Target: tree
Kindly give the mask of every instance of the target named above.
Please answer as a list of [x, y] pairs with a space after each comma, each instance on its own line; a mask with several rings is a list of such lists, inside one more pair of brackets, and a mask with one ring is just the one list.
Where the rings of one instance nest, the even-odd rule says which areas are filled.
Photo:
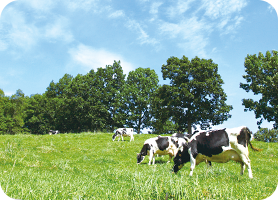
[[257, 55], [247, 55], [244, 64], [247, 75], [243, 75], [243, 77], [247, 82], [246, 84], [240, 83], [240, 88], [244, 89], [246, 92], [253, 91], [254, 95], [261, 95], [261, 99], [257, 101], [252, 99], [243, 99], [242, 103], [245, 107], [245, 111], [254, 111], [256, 119], [260, 120], [256, 122], [260, 126], [264, 118], [269, 122], [273, 121], [274, 123], [273, 127], [277, 129], [278, 127], [278, 51], [272, 51], [272, 55], [268, 50], [265, 56], [261, 52]]
[[124, 88], [125, 80], [125, 76], [122, 69], [120, 62], [114, 61], [113, 65], [108, 65], [104, 68], [98, 68], [95, 79], [95, 88], [96, 108], [98, 110], [99, 116], [97, 120], [101, 118], [102, 120], [100, 125], [102, 130], [113, 131], [117, 127], [122, 127], [125, 122], [125, 118], [123, 116], [123, 112], [121, 107], [122, 103], [122, 97]]
[[259, 129], [254, 135], [254, 137], [257, 141], [272, 142], [278, 142], [278, 130], [274, 129], [269, 130], [268, 128], [263, 128]]
[[126, 100], [126, 113], [128, 117], [127, 119], [127, 123], [130, 127], [134, 127], [137, 131], [138, 135], [142, 128], [150, 127], [152, 118], [151, 111], [150, 113], [153, 97], [153, 95], [158, 87], [158, 77], [154, 70], [152, 70], [149, 68], [143, 69], [145, 68], [138, 68], [134, 71], [129, 72], [126, 83], [126, 88], [125, 92]]
[[164, 85], [160, 87], [158, 93], [160, 108], [156, 108], [164, 112], [159, 113], [158, 111], [155, 117], [158, 119], [162, 117], [166, 120], [171, 119], [177, 126], [180, 131], [188, 130], [188, 133], [192, 133], [192, 126], [200, 125], [203, 129], [211, 126], [209, 124], [218, 125], [232, 116], [228, 113], [232, 108], [232, 106], [226, 104], [227, 97], [222, 87], [224, 83], [219, 74], [218, 73], [218, 66], [210, 58], [209, 60], [196, 57], [191, 60], [184, 56], [180, 59], [176, 57], [171, 57], [167, 60], [167, 64], [162, 66], [163, 80], [170, 79], [170, 85]]
[[55, 125], [55, 117], [57, 102], [54, 102], [55, 98], [47, 98], [45, 94], [42, 95], [38, 94], [34, 94], [29, 99], [28, 97], [26, 111], [25, 109], [26, 116], [24, 120], [25, 126], [32, 134], [47, 134], [50, 129], [56, 129]]
[[26, 132], [25, 128], [24, 127], [25, 110], [26, 104], [26, 98], [24, 94], [21, 90], [17, 90], [15, 94], [10, 97], [5, 96], [3, 91], [1, 89], [0, 91], [0, 134], [9, 134], [13, 135], [18, 133], [22, 133]]

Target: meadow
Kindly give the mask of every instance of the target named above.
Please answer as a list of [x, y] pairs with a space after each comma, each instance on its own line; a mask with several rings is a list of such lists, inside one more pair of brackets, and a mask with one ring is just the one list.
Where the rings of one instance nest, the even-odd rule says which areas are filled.
[[225, 164], [212, 163], [212, 167], [208, 168], [204, 162], [195, 168], [193, 176], [189, 177], [189, 162], [176, 174], [171, 173], [173, 162], [167, 163], [169, 156], [157, 157], [155, 166], [148, 166], [148, 155], [140, 166], [136, 164], [136, 153], [139, 153], [145, 140], [156, 135], [135, 135], [135, 141], [129, 142], [129, 138], [124, 137], [125, 141], [112, 141], [112, 134], [102, 133], [81, 133], [79, 134], [39, 135], [0, 135], [0, 183], [4, 192], [12, 198], [25, 200], [34, 199], [38, 200], [44, 199], [144, 199], [264, 199], [268, 197], [275, 191], [278, 181], [278, 143], [251, 142], [255, 147], [262, 148], [263, 152], [254, 152], [249, 147], [252, 170], [254, 178], [249, 180], [247, 170], [242, 177], [240, 173], [240, 164], [231, 161]]

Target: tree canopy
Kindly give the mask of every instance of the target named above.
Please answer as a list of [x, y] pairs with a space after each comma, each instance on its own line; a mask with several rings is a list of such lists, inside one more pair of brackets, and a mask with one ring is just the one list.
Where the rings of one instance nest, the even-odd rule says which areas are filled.
[[167, 60], [167, 64], [162, 65], [163, 80], [168, 79], [170, 80], [170, 85], [164, 85], [158, 89], [156, 101], [156, 105], [155, 118], [163, 123], [170, 120], [175, 124], [178, 129], [182, 131], [187, 130], [191, 134], [191, 127], [193, 126], [199, 125], [203, 128], [219, 124], [231, 117], [229, 112], [232, 108], [232, 106], [226, 104], [227, 97], [222, 87], [224, 83], [219, 74], [218, 73], [218, 66], [210, 58], [209, 60], [196, 57], [191, 60], [184, 56], [180, 59], [176, 57], [171, 57]]
[[46, 134], [51, 129], [58, 130], [63, 133], [68, 132], [96, 131], [111, 132], [117, 128], [122, 127], [134, 127], [140, 133], [141, 129], [151, 125], [149, 120], [153, 117], [149, 113], [152, 93], [156, 90], [158, 83], [158, 77], [154, 70], [139, 68], [134, 71], [131, 71], [126, 80], [120, 61], [114, 61], [113, 65], [108, 65], [104, 68], [98, 68], [96, 71], [92, 70], [85, 75], [78, 74], [76, 77], [66, 74], [56, 83], [51, 81], [44, 94], [36, 94], [29, 97], [25, 96], [21, 90], [18, 90], [16, 94], [9, 97], [5, 96], [3, 90], [0, 90], [0, 134], [12, 134], [24, 132], [29, 132], [33, 134]]
[[146, 128], [151, 126], [151, 117], [152, 119], [151, 111], [151, 107], [155, 91], [158, 87], [158, 77], [154, 70], [152, 70], [149, 68], [143, 69], [145, 68], [138, 68], [134, 71], [130, 71], [126, 83], [126, 88], [125, 92], [126, 100], [126, 113], [128, 117], [127, 120], [130, 127], [134, 127], [139, 133], [142, 128]]
[[247, 92], [252, 91], [256, 95], [261, 95], [261, 98], [259, 100], [247, 99], [243, 99], [242, 103], [245, 107], [245, 111], [254, 111], [255, 117], [260, 120], [256, 123], [260, 126], [264, 118], [269, 122], [274, 122], [274, 128], [278, 129], [278, 51], [273, 51], [272, 52], [267, 51], [265, 57], [261, 52], [257, 55], [247, 55], [244, 64], [247, 75], [243, 75], [243, 77], [247, 83], [240, 83], [240, 88], [244, 89]]

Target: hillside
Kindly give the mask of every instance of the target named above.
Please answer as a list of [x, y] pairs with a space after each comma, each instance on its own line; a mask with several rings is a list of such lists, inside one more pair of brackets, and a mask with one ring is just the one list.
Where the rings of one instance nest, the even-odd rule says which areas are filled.
[[155, 136], [151, 135], [135, 135], [135, 142], [129, 142], [129, 138], [125, 138], [124, 142], [112, 141], [112, 134], [90, 133], [82, 133], [80, 134], [40, 135], [17, 135], [13, 136], [7, 135], [0, 135], [0, 183], [2, 188], [10, 197], [18, 199], [53, 199], [166, 199], [195, 199], [199, 198], [210, 199], [265, 199], [273, 193], [278, 183], [278, 144], [252, 141], [253, 145], [264, 150], [260, 152], [253, 152], [250, 148], [250, 158], [254, 179], [250, 180], [246, 169], [243, 176], [240, 176], [240, 164], [233, 162], [225, 164], [212, 163], [212, 167], [208, 169], [204, 162], [195, 168], [193, 176], [189, 178], [189, 162], [176, 174], [171, 173], [173, 162], [167, 164], [168, 156], [156, 158], [156, 166], [147, 166], [148, 155], [141, 165], [136, 165], [136, 153], [139, 153], [146, 139]]

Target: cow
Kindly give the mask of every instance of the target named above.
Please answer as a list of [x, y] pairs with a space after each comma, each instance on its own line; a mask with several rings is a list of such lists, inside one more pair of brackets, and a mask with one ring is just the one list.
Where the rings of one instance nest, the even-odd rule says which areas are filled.
[[127, 137], [128, 135], [130, 138], [130, 143], [133, 139], [134, 142], [133, 129], [134, 128], [118, 128], [115, 132], [115, 133], [112, 137], [112, 141], [113, 141], [117, 138], [115, 137], [119, 137], [118, 140], [118, 142], [121, 136], [122, 140], [123, 142], [123, 136]]
[[248, 147], [248, 143], [254, 151], [261, 151], [261, 149], [258, 149], [253, 146], [250, 141], [251, 135], [251, 131], [247, 127], [243, 126], [238, 128], [229, 130], [224, 129], [208, 131], [195, 133], [188, 141], [186, 144], [179, 148], [177, 155], [174, 159], [174, 163], [173, 170], [176, 174], [184, 165], [184, 164], [190, 161], [191, 164], [190, 169], [190, 176], [192, 176], [195, 166], [202, 162], [206, 162], [208, 161], [221, 163], [225, 163], [231, 160], [241, 163], [241, 174], [242, 176], [246, 165], [249, 173], [249, 178], [253, 178], [249, 156]]
[[145, 141], [140, 153], [137, 154], [137, 164], [140, 164], [144, 159], [146, 155], [149, 155], [149, 163], [148, 163], [150, 166], [152, 159], [153, 161], [152, 163], [154, 166], [155, 162], [155, 155], [169, 155], [169, 161], [167, 162], [170, 162], [173, 156], [174, 157], [175, 156], [178, 150], [179, 145], [181, 145], [186, 142], [184, 138], [173, 137], [167, 136], [161, 137], [163, 136], [159, 136], [157, 137], [148, 139]]
[[[175, 133], [171, 136], [173, 137], [184, 138], [186, 141], [184, 141], [180, 142], [179, 144], [179, 148], [186, 143], [187, 140], [188, 141], [191, 137], [192, 136], [194, 135], [192, 134], [185, 134], [179, 133]], [[208, 167], [212, 166], [211, 163], [211, 161], [207, 161], [207, 160], [205, 161]], [[195, 133], [194, 134], [200, 131], [197, 130], [193, 132]]]
[[56, 134], [60, 133], [59, 130], [50, 130], [49, 133], [49, 135]]

